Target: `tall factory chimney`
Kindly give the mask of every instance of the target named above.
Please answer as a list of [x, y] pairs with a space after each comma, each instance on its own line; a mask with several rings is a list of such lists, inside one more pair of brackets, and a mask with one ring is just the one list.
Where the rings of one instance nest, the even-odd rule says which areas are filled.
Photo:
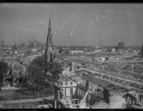
[[2, 39], [2, 50], [4, 46], [4, 41]]
[[142, 50], [141, 48], [142, 58], [143, 56], [143, 43], [142, 45]]

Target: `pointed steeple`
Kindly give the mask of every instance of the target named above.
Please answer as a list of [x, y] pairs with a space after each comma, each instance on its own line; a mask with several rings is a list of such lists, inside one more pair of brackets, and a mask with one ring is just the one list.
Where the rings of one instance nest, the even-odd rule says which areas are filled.
[[50, 17], [49, 19], [49, 23], [48, 32], [50, 30], [51, 32], [51, 28]]
[[49, 39], [49, 44], [52, 49], [53, 42], [52, 44], [52, 36], [51, 27], [51, 23], [49, 18], [49, 23], [48, 32], [48, 36], [47, 36]]
[[49, 53], [51, 52], [48, 52], [52, 50], [52, 44], [53, 46], [52, 39], [51, 27], [50, 18], [49, 20], [48, 33], [47, 38], [45, 50], [45, 57], [49, 62], [50, 60], [50, 54]]

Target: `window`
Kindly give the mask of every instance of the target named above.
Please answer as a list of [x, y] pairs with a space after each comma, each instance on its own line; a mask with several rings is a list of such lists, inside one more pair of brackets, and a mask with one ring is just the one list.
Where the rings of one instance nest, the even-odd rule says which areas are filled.
[[68, 85], [68, 81], [65, 81], [65, 85]]
[[63, 89], [63, 93], [65, 96], [66, 91], [64, 87]]
[[81, 95], [81, 90], [79, 88], [79, 95]]
[[84, 96], [84, 91], [82, 91], [82, 96]]
[[73, 95], [73, 88], [70, 88], [70, 94]]
[[82, 90], [80, 90], [80, 94], [82, 97]]
[[90, 93], [88, 96], [88, 100], [90, 100]]
[[83, 92], [85, 91], [81, 91], [81, 95], [84, 96]]
[[63, 92], [63, 89], [60, 90]]
[[78, 89], [78, 95], [80, 93], [80, 89]]
[[71, 80], [70, 85], [73, 85], [73, 82]]

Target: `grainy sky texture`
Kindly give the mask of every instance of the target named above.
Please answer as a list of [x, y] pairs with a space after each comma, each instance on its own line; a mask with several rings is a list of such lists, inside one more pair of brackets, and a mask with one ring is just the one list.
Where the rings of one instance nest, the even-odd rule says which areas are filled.
[[117, 45], [119, 41], [123, 41], [127, 45], [141, 45], [143, 42], [143, 4], [77, 4], [45, 4], [23, 4], [25, 3], [19, 4], [4, 4], [0, 3], [0, 41], [4, 40], [5, 44], [10, 45], [16, 43], [20, 44], [22, 40], [26, 42], [30, 39], [36, 39], [41, 42], [45, 44], [47, 34], [49, 17], [51, 18], [51, 22], [53, 39], [53, 43], [56, 45]]

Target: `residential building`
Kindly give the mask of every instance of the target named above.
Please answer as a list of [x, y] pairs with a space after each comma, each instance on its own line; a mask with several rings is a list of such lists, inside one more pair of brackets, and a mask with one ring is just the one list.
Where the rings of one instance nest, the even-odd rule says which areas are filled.
[[68, 77], [61, 77], [58, 84], [60, 84], [57, 86], [61, 89], [61, 93], [62, 92], [64, 97], [70, 97], [74, 94], [76, 89], [77, 83], [73, 81]]
[[70, 53], [73, 54], [84, 53], [84, 51], [82, 50], [70, 50]]

